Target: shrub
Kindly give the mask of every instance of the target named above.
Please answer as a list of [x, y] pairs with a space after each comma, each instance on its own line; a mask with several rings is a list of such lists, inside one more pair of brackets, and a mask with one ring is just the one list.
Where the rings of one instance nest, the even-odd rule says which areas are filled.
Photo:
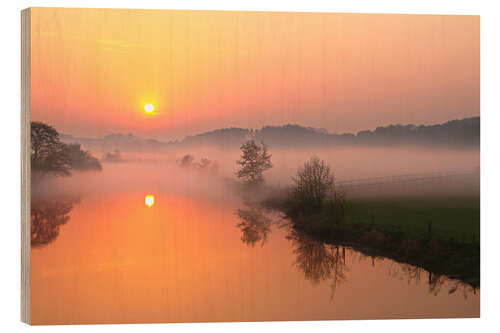
[[325, 162], [314, 156], [301, 167], [298, 169], [296, 177], [292, 178], [293, 184], [291, 188], [287, 205], [287, 214], [293, 217], [301, 215], [309, 216], [320, 213], [327, 215], [329, 219], [337, 224], [341, 222], [344, 218], [345, 212], [345, 194], [337, 189], [335, 185], [335, 180], [330, 168]]

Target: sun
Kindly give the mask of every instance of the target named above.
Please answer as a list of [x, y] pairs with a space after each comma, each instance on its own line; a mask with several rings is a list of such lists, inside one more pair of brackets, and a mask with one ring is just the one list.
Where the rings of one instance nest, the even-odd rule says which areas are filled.
[[146, 195], [145, 200], [145, 205], [149, 207], [152, 207], [153, 206], [155, 202], [155, 198], [154, 195]]
[[152, 104], [146, 104], [144, 107], [145, 112], [148, 113], [153, 113], [155, 108], [154, 109], [154, 105]]

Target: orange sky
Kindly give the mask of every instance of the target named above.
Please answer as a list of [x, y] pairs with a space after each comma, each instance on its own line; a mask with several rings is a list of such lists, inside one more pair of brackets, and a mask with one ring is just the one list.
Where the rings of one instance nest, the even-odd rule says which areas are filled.
[[[241, 12], [32, 8], [31, 118], [52, 124], [61, 132], [78, 136], [96, 137], [115, 132], [133, 133], [140, 136], [162, 139], [175, 139], [205, 131], [229, 126], [259, 128], [264, 125], [278, 125], [290, 123], [325, 128], [332, 132], [356, 131], [394, 123], [432, 123], [479, 115], [479, 16], [467, 16]], [[157, 113], [147, 116], [142, 110], [146, 103], [154, 103]]]

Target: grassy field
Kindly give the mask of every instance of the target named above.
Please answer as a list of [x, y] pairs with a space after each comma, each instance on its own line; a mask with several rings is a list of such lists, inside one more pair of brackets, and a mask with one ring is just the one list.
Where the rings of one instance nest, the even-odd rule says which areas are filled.
[[420, 267], [432, 273], [458, 279], [475, 287], [480, 287], [480, 249], [479, 245], [480, 221], [480, 197], [477, 185], [472, 191], [465, 187], [460, 191], [455, 184], [445, 187], [446, 184], [418, 186], [401, 186], [397, 190], [380, 187], [347, 194], [344, 219], [338, 220], [339, 210], [333, 205], [326, 204], [310, 213], [289, 214], [294, 203], [287, 202], [286, 197], [282, 194], [265, 202], [266, 207], [279, 210], [288, 215], [293, 228], [320, 241], [333, 244], [347, 244], [366, 255], [387, 257], [393, 260]]
[[393, 198], [389, 197], [379, 198], [362, 198], [349, 200], [347, 204], [345, 223], [344, 227], [348, 228], [358, 225], [372, 225], [381, 231], [394, 232], [400, 232], [416, 238], [428, 237], [429, 223], [431, 223], [431, 237], [445, 240], [452, 239], [459, 242], [471, 242], [479, 240], [480, 222], [480, 203], [479, 196], [437, 196], [435, 197], [413, 197]]

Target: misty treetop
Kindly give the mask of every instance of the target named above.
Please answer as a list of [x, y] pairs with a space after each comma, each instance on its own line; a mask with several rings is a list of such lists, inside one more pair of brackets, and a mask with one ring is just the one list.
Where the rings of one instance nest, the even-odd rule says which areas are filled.
[[238, 177], [246, 183], [244, 184], [255, 185], [264, 183], [263, 172], [273, 167], [271, 160], [271, 155], [268, 151], [268, 147], [262, 141], [259, 145], [252, 140], [249, 140], [240, 147], [242, 154], [241, 159], [236, 162], [240, 166], [240, 170], [236, 173]]
[[[328, 216], [329, 221], [338, 224], [344, 220], [346, 203], [345, 193], [336, 187], [334, 175], [327, 163], [314, 155], [310, 160], [305, 162], [303, 166], [299, 167], [297, 171], [296, 176], [292, 178], [293, 184], [290, 189], [289, 196], [285, 208], [286, 214], [290, 217], [294, 218], [300, 216], [309, 216], [320, 214]], [[297, 223], [305, 221], [296, 220]]]
[[292, 189], [292, 194], [296, 200], [300, 201], [304, 208], [317, 209], [321, 208], [324, 200], [330, 193], [331, 190], [334, 186], [334, 177], [328, 165], [317, 157], [313, 156], [309, 161], [305, 162], [303, 166], [298, 169], [296, 176], [292, 178], [294, 185]]
[[102, 160], [103, 162], [118, 163], [123, 162], [120, 151], [117, 149], [116, 148], [114, 152], [107, 152]]
[[98, 160], [88, 152], [82, 150], [80, 144], [67, 144], [60, 141], [60, 135], [52, 126], [39, 122], [31, 122], [31, 166], [33, 175], [40, 175], [49, 174], [66, 176], [71, 174], [71, 170], [101, 170], [102, 168]]
[[70, 164], [70, 168], [74, 170], [84, 171], [85, 170], [101, 170], [102, 168], [100, 162], [87, 151], [82, 150], [80, 144], [63, 144], [63, 153], [69, 158]]
[[214, 161], [209, 159], [205, 157], [202, 157], [199, 162], [195, 161], [195, 157], [191, 154], [187, 154], [183, 156], [183, 157], [176, 160], [177, 165], [178, 165], [183, 168], [191, 168], [199, 170], [208, 170], [213, 172], [217, 172], [219, 168], [217, 161]]

